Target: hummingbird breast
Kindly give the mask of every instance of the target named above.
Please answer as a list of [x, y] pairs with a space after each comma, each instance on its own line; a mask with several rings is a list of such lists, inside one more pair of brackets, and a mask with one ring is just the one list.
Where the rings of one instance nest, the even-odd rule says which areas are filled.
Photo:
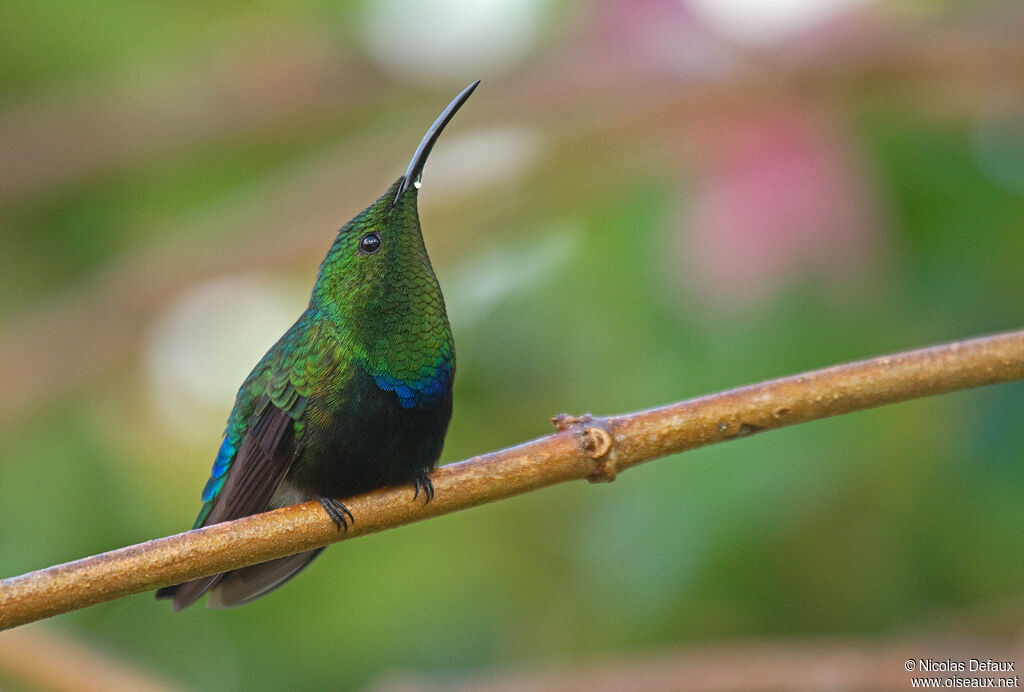
[[305, 412], [306, 424], [299, 453], [288, 476], [292, 484], [315, 495], [342, 497], [366, 492], [377, 487], [412, 482], [419, 473], [433, 467], [440, 456], [452, 409], [450, 378], [440, 390], [413, 406], [405, 406], [407, 392], [416, 393], [407, 385], [399, 383], [394, 391], [383, 387], [362, 365], [356, 365], [351, 375], [337, 390], [310, 398]]

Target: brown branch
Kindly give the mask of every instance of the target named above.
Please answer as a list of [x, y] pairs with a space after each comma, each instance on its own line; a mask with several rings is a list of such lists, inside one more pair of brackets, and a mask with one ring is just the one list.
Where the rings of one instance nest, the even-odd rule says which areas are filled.
[[15, 683], [18, 689], [58, 692], [107, 692], [111, 690], [130, 690], [134, 692], [185, 692], [185, 688], [180, 687], [108, 651], [104, 651], [100, 645], [81, 641], [43, 626], [37, 625], [3, 633], [0, 637], [0, 689], [6, 681]]
[[[448, 675], [420, 675], [410, 672], [389, 672], [367, 687], [368, 692], [526, 692], [554, 689], [560, 692], [736, 692], [768, 690], [911, 690], [911, 677], [969, 678], [990, 677], [1014, 678], [1019, 672], [922, 672], [916, 668], [921, 659], [968, 661], [973, 658], [1020, 662], [1024, 656], [1024, 641], [972, 637], [951, 639], [931, 636], [906, 639], [826, 638], [811, 640], [756, 640], [724, 642], [643, 653], [602, 654], [599, 659], [573, 663], [542, 664], [533, 670], [495, 670]], [[906, 670], [908, 659], [916, 664], [913, 673]]]
[[339, 533], [317, 502], [309, 502], [117, 550], [0, 581], [0, 628], [6, 628], [150, 589], [249, 565], [485, 503], [569, 480], [610, 481], [620, 471], [653, 458], [780, 427], [920, 397], [1024, 378], [1024, 330], [852, 363], [780, 379], [636, 413], [605, 418], [560, 416], [555, 419], [557, 434], [441, 468], [432, 474], [436, 495], [428, 505], [413, 501], [410, 487], [387, 488], [345, 500], [356, 519], [348, 533]]

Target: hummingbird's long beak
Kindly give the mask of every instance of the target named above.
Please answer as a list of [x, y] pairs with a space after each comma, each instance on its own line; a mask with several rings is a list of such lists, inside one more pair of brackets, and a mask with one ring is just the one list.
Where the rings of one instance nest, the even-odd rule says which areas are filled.
[[425, 162], [442, 131], [480, 83], [479, 79], [463, 89], [438, 117], [425, 135], [413, 156], [405, 173], [403, 181], [399, 187], [391, 206], [394, 206], [405, 191], [420, 180]]

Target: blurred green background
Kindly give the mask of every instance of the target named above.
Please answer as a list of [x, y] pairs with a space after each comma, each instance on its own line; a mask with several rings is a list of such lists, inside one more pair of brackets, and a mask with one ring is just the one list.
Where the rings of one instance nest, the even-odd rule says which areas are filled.
[[[256, 360], [303, 309], [319, 262], [338, 228], [396, 179], [439, 109], [473, 78], [484, 82], [439, 142], [425, 171], [420, 210], [426, 242], [446, 296], [459, 354], [455, 409], [443, 463], [545, 435], [557, 412], [620, 413], [840, 362], [1024, 325], [1024, 7], [1020, 2], [746, 2], [720, 0], [416, 2], [8, 2], [0, 13], [0, 577], [185, 530], [192, 521], [236, 388]], [[35, 631], [82, 644], [169, 685], [217, 690], [365, 688], [642, 656], [683, 647], [752, 640], [918, 636], [965, 627], [984, 636], [1019, 637], [1024, 603], [1024, 385], [1012, 384], [905, 404], [795, 427], [650, 463], [607, 485], [571, 484], [337, 546], [276, 594], [239, 610], [171, 612], [147, 593], [60, 617]], [[35, 690], [38, 683], [0, 667], [0, 684]]]

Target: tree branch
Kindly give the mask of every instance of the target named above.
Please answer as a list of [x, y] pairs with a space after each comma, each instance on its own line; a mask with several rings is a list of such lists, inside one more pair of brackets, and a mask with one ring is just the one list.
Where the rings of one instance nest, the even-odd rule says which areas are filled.
[[[820, 637], [812, 640], [743, 640], [690, 645], [657, 651], [610, 653], [576, 662], [542, 663], [529, 669], [458, 672], [443, 676], [400, 672], [388, 672], [365, 689], [369, 692], [526, 692], [534, 690], [557, 690], [561, 692], [738, 692], [765, 690], [811, 690], [838, 689], [887, 692], [912, 688], [911, 677], [930, 677], [927, 672], [907, 672], [905, 662], [928, 658], [959, 661], [982, 655], [1000, 660], [1019, 661], [1024, 657], [1024, 643], [959, 634], [955, 638], [923, 637], [897, 639]], [[979, 675], [977, 671], [941, 673], [941, 677], [964, 679]], [[1013, 678], [1017, 672], [983, 674]]]
[[57, 692], [71, 690], [78, 692], [108, 692], [112, 690], [129, 690], [133, 692], [186, 692], [186, 690], [135, 663], [103, 649], [101, 644], [87, 643], [43, 625], [36, 625], [5, 633], [0, 638], [0, 688], [14, 682], [16, 689], [40, 692]]
[[437, 495], [429, 504], [413, 501], [410, 487], [387, 488], [344, 500], [356, 519], [347, 533], [339, 533], [317, 502], [309, 502], [124, 548], [0, 581], [0, 630], [151, 589], [241, 567], [444, 514], [569, 480], [611, 481], [621, 471], [654, 458], [767, 430], [920, 397], [1024, 378], [1024, 330], [871, 359], [766, 382], [636, 413], [602, 418], [560, 415], [553, 420], [559, 432], [521, 445], [440, 468], [431, 475]]

